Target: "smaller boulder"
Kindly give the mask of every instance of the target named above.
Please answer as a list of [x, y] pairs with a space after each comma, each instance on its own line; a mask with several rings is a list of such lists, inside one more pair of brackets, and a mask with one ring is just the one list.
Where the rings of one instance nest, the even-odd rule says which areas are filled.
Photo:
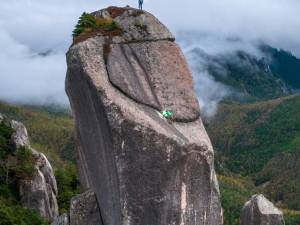
[[32, 177], [28, 178], [20, 178], [19, 185], [19, 190], [21, 201], [21, 205], [26, 208], [34, 209], [44, 218], [50, 222], [52, 222], [58, 215], [58, 210], [57, 195], [58, 193], [56, 180], [54, 176], [54, 172], [51, 165], [45, 155], [31, 148], [27, 130], [25, 126], [20, 122], [12, 120], [10, 124], [14, 131], [11, 138], [14, 145], [16, 149], [23, 147], [27, 148], [31, 153], [34, 159], [34, 172]]
[[38, 211], [41, 216], [51, 222], [58, 216], [58, 205], [56, 195], [57, 197], [57, 186], [56, 181], [53, 170], [47, 158], [43, 154], [31, 149], [33, 155], [35, 159], [35, 171], [33, 177], [29, 180], [25, 179], [21, 180], [19, 188], [21, 199], [21, 203], [23, 207], [30, 208]]
[[64, 214], [60, 216], [54, 220], [51, 224], [52, 225], [69, 225], [69, 218], [67, 214]]
[[245, 203], [245, 204], [242, 210], [241, 217], [241, 225], [285, 225], [284, 221], [283, 214], [278, 208], [274, 206], [274, 204], [267, 199], [261, 194], [257, 194], [259, 195], [253, 195], [249, 201]]
[[4, 119], [4, 118], [2, 114], [0, 112], [0, 124]]
[[92, 191], [87, 191], [71, 199], [70, 214], [70, 225], [103, 225], [100, 213], [100, 209], [99, 209], [95, 193]]
[[12, 136], [12, 142], [15, 144], [16, 148], [22, 147], [24, 146], [28, 146], [30, 145], [29, 141], [28, 134], [26, 127], [21, 123], [17, 121], [12, 120], [11, 122], [11, 126], [15, 131], [13, 135]]

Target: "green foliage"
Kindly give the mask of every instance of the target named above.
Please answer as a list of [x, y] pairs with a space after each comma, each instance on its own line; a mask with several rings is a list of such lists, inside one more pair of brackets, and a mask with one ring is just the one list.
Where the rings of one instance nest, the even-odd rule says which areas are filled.
[[220, 186], [221, 198], [222, 206], [224, 210], [224, 225], [239, 225], [240, 223], [240, 216], [241, 210], [245, 202], [248, 201], [251, 196], [251, 189], [253, 189], [253, 185], [251, 181], [244, 178], [234, 177], [218, 176], [218, 178]]
[[35, 165], [35, 160], [31, 150], [25, 147], [21, 147], [16, 150], [15, 157], [16, 160], [12, 160], [16, 163], [14, 165], [12, 162], [12, 170], [16, 177], [24, 179], [30, 179], [33, 177], [35, 170], [34, 163]]
[[30, 149], [28, 149], [25, 147], [21, 147], [15, 150], [11, 142], [11, 137], [14, 130], [3, 122], [0, 125], [0, 180], [0, 184], [4, 183], [8, 184], [9, 182], [13, 182], [15, 178], [29, 179], [32, 177], [35, 170], [34, 165], [34, 158]]
[[[238, 224], [239, 212], [242, 206], [249, 198], [251, 193], [262, 193], [279, 207], [285, 209], [289, 209], [300, 210], [300, 179], [299, 175], [300, 159], [300, 116], [299, 112], [300, 104], [300, 95], [294, 95], [288, 97], [262, 102], [258, 102], [250, 104], [222, 104], [215, 118], [210, 121], [207, 125], [207, 130], [212, 140], [216, 154], [216, 166], [219, 174], [227, 175], [227, 177], [219, 176], [221, 195], [224, 210], [225, 224], [230, 225]], [[237, 182], [233, 186], [228, 185], [228, 178], [234, 175], [236, 181], [236, 173], [240, 176], [250, 176], [254, 185], [247, 186], [242, 190]], [[285, 215], [286, 224], [291, 225], [299, 224], [299, 215], [293, 214]]]
[[7, 125], [3, 122], [1, 122], [0, 125], [0, 158], [2, 158], [2, 159], [7, 157], [7, 155], [13, 151], [13, 147], [11, 141], [11, 135], [12, 137], [13, 130], [11, 127]]
[[13, 154], [14, 150], [14, 148], [11, 142], [11, 136], [13, 132], [13, 130], [10, 126], [3, 122], [1, 122], [0, 125], [0, 200], [2, 199], [14, 201], [18, 198], [18, 194], [13, 187], [16, 186], [14, 180], [11, 178], [10, 173], [11, 171], [9, 166], [8, 161], [9, 156]]
[[282, 203], [278, 206], [295, 210], [300, 210], [300, 178], [298, 172], [300, 165], [300, 151], [295, 153], [284, 153], [280, 154], [269, 161], [262, 171], [258, 173], [255, 177], [256, 185], [259, 185], [256, 191], [264, 193], [267, 197], [275, 202], [279, 202]]
[[31, 210], [22, 208], [19, 201], [18, 178], [26, 179], [33, 175], [34, 169], [34, 159], [30, 150], [24, 147], [15, 150], [11, 142], [11, 136], [13, 132], [9, 125], [2, 122], [0, 125], [0, 225], [45, 225], [49, 223], [40, 218], [40, 216], [35, 212]]
[[[6, 104], [0, 102], [0, 112], [7, 116], [8, 118], [20, 121], [27, 127], [31, 143], [32, 146], [45, 154], [50, 161], [56, 171], [59, 193], [58, 201], [61, 212], [67, 212], [72, 197], [79, 192], [78, 183], [76, 176], [76, 170], [73, 164], [75, 160], [75, 156], [73, 134], [73, 122], [67, 110], [61, 110], [57, 108], [24, 106], [13, 106]], [[18, 187], [16, 183], [12, 181], [6, 184], [5, 179], [6, 172], [0, 174], [0, 179], [2, 174], [4, 175], [2, 185], [0, 185], [0, 197], [5, 195], [5, 199], [11, 199], [15, 206], [19, 201], [18, 190], [14, 190], [14, 187]], [[28, 162], [30, 158], [25, 150], [19, 149], [18, 155], [19, 159], [23, 158], [23, 162]], [[30, 164], [24, 163], [21, 166], [30, 174], [31, 169]], [[12, 131], [11, 129], [6, 136], [10, 138], [9, 139], [5, 139], [5, 143], [11, 144], [9, 142]], [[11, 178], [16, 178], [15, 174], [11, 173]], [[0, 123], [0, 130], [3, 129]], [[9, 127], [5, 127], [6, 131]], [[23, 170], [17, 170], [21, 172]]]
[[78, 194], [79, 194], [79, 182], [77, 178], [77, 174], [75, 165], [71, 164], [72, 165], [66, 166], [67, 167], [61, 169], [57, 169], [55, 172], [55, 176], [57, 181], [58, 189], [58, 203], [60, 207], [60, 213], [67, 213], [69, 210], [70, 202], [71, 198]]
[[284, 210], [284, 213], [285, 225], [299, 225], [300, 223], [300, 211]]
[[41, 218], [40, 217], [36, 212], [29, 209], [22, 208], [21, 206], [7, 206], [7, 205], [0, 202], [0, 225], [50, 225], [46, 221]]
[[300, 116], [299, 112], [300, 104], [300, 95], [252, 104], [245, 104], [239, 105], [235, 104], [222, 105], [217, 115], [214, 119], [208, 126], [208, 131], [212, 140], [217, 153], [217, 157], [226, 159], [225, 161], [221, 161], [230, 171], [247, 175], [259, 172], [267, 163], [272, 157], [281, 152], [292, 152], [298, 150], [297, 145], [299, 144], [300, 130]]
[[84, 29], [91, 28], [96, 29], [96, 21], [94, 16], [85, 12], [80, 16], [80, 17], [78, 22], [73, 32], [73, 37], [77, 37], [78, 36], [86, 30]]
[[117, 23], [111, 18], [102, 18], [96, 17], [91, 14], [84, 12], [80, 17], [78, 22], [73, 32], [73, 36], [74, 38], [77, 37], [82, 34], [89, 33], [95, 31], [103, 31], [108, 32], [120, 29]]
[[6, 104], [0, 102], [0, 112], [7, 116], [9, 119], [13, 119], [22, 122], [27, 128], [32, 147], [42, 152], [46, 155], [50, 162], [54, 167], [63, 167], [66, 163], [66, 161], [75, 161], [75, 152], [73, 142], [73, 131], [74, 127], [72, 119], [67, 110], [59, 110], [45, 107], [37, 108], [39, 107], [23, 106], [13, 106]]

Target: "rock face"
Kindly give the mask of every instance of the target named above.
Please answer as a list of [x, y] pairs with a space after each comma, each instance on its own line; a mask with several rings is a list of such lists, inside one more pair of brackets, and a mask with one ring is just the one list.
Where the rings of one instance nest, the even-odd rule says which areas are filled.
[[103, 225], [98, 205], [96, 198], [95, 193], [91, 191], [87, 191], [82, 194], [75, 197], [71, 200], [70, 213], [70, 225]]
[[[130, 8], [108, 8], [94, 13], [94, 15], [106, 17], [111, 15], [124, 31], [120, 36], [104, 36], [100, 34], [73, 45], [67, 54], [68, 71], [66, 81], [66, 90], [70, 100], [76, 124], [76, 139], [80, 180], [84, 187], [95, 192], [103, 225], [222, 225], [221, 208], [219, 198], [219, 189], [213, 163], [214, 154], [210, 140], [201, 121], [199, 105], [195, 96], [191, 73], [180, 49], [174, 41], [173, 34], [151, 14]], [[165, 119], [161, 114], [164, 109], [174, 112], [172, 120]]]
[[15, 131], [12, 137], [13, 142], [17, 148], [21, 147], [25, 147], [31, 150], [32, 153], [35, 160], [35, 169], [33, 177], [29, 180], [21, 180], [19, 185], [22, 206], [28, 208], [33, 209], [38, 211], [41, 216], [49, 221], [51, 221], [58, 216], [58, 206], [56, 197], [57, 195], [57, 186], [52, 167], [44, 154], [38, 152], [31, 148], [30, 145], [27, 130], [23, 124], [19, 122], [15, 121], [11, 121], [11, 126]]
[[255, 195], [251, 197], [251, 199], [247, 202], [246, 202], [242, 210], [241, 219], [241, 225], [285, 225], [282, 212], [277, 208], [267, 199], [262, 195]]
[[64, 214], [60, 216], [54, 220], [51, 224], [52, 225], [69, 225], [69, 219], [68, 215]]
[[19, 122], [12, 120], [11, 123], [11, 127], [16, 131], [13, 134], [12, 138], [12, 142], [14, 143], [16, 148], [24, 146], [29, 146], [29, 140], [27, 130], [23, 124]]
[[0, 124], [2, 122], [4, 118], [2, 114], [0, 114]]

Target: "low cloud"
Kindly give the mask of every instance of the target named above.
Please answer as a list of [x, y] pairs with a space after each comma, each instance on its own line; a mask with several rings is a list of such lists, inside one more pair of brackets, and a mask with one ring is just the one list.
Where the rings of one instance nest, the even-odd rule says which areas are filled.
[[199, 101], [201, 108], [201, 113], [204, 117], [208, 118], [212, 118], [216, 113], [218, 109], [219, 104], [224, 98], [228, 97], [233, 94], [233, 92], [230, 87], [227, 86], [219, 82], [216, 82], [214, 78], [206, 71], [204, 71], [200, 73], [196, 72], [194, 74], [194, 80], [196, 87], [196, 91]]
[[246, 52], [257, 58], [260, 58], [264, 56], [261, 52], [258, 47], [260, 43], [255, 41], [251, 42], [238, 39], [234, 39], [217, 37], [194, 32], [181, 33], [177, 36], [181, 37], [178, 40], [191, 67], [195, 84], [196, 93], [201, 107], [201, 114], [208, 119], [213, 117], [217, 112], [219, 104], [224, 99], [229, 97], [242, 98], [242, 94], [230, 87], [220, 82], [216, 81], [214, 77], [210, 72], [208, 68], [213, 67], [215, 71], [226, 79], [228, 71], [223, 64], [218, 62], [220, 59], [224, 64], [224, 60], [230, 59], [230, 63], [236, 60], [237, 65], [241, 65], [245, 67], [244, 63], [241, 59], [237, 57], [237, 52], [242, 51]]
[[64, 105], [68, 104], [64, 89], [65, 59], [64, 53], [60, 52], [56, 52], [43, 56], [32, 52], [25, 46], [15, 41], [9, 34], [2, 30], [0, 38], [0, 63], [1, 67], [0, 86], [0, 94], [2, 99], [12, 102], [20, 103], [41, 104], [54, 103]]
[[[112, 1], [104, 0], [100, 2], [96, 0], [54, 0], [50, 1], [32, 0], [12, 0], [1, 2], [0, 7], [0, 65], [1, 69], [0, 80], [0, 99], [8, 101], [44, 104], [48, 102], [64, 104], [68, 103], [64, 90], [64, 82], [66, 69], [65, 58], [65, 53], [71, 42], [71, 32], [80, 14], [84, 11], [90, 12], [111, 5], [125, 6], [126, 5], [137, 6], [137, 0], [130, 0], [126, 2], [118, 0]], [[207, 53], [213, 55], [225, 54], [241, 49], [259, 56], [259, 52], [256, 48], [256, 43], [262, 41], [275, 47], [287, 49], [300, 58], [300, 17], [298, 16], [300, 5], [299, 0], [211, 0], [169, 1], [145, 0], [145, 8], [159, 18], [176, 34], [177, 38], [189, 60], [192, 68], [204, 62], [193, 62], [190, 53], [193, 49], [201, 49]], [[193, 70], [199, 98], [202, 105], [202, 109], [212, 113], [218, 102], [233, 91], [214, 80], [206, 70], [201, 72]], [[51, 53], [44, 56], [39, 55], [50, 50]], [[193, 33], [187, 32], [191, 30], [195, 31]]]

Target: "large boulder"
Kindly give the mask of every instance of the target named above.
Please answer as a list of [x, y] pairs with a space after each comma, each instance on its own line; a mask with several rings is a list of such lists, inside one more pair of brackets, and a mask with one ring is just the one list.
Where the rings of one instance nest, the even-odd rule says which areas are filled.
[[12, 136], [12, 140], [17, 149], [22, 147], [28, 149], [32, 155], [34, 160], [34, 169], [33, 176], [29, 178], [24, 179], [20, 178], [19, 185], [19, 189], [21, 200], [22, 206], [28, 208], [36, 210], [41, 216], [51, 222], [58, 216], [57, 191], [57, 185], [53, 170], [51, 165], [45, 155], [31, 148], [26, 127], [22, 123], [15, 121], [11, 121], [11, 127], [15, 130]]
[[256, 195], [252, 196], [250, 200], [246, 202], [242, 210], [241, 217], [241, 225], [285, 225], [284, 221], [283, 214], [279, 209], [274, 206], [274, 204], [267, 199], [262, 195], [260, 194], [261, 195]]
[[[146, 12], [130, 8], [113, 8], [98, 11], [93, 14], [102, 17], [111, 17], [122, 27], [123, 32], [117, 35], [100, 34], [75, 42], [67, 53], [68, 71], [66, 81], [66, 91], [70, 100], [76, 124], [76, 140], [80, 180], [86, 190], [90, 188], [95, 193], [103, 225], [216, 225], [222, 224], [222, 215], [219, 197], [219, 189], [214, 167], [214, 155], [212, 145], [201, 120], [199, 106], [195, 95], [191, 72], [181, 51], [169, 30], [152, 15]], [[165, 109], [173, 112], [173, 117], [169, 119], [163, 117], [161, 113]]]

